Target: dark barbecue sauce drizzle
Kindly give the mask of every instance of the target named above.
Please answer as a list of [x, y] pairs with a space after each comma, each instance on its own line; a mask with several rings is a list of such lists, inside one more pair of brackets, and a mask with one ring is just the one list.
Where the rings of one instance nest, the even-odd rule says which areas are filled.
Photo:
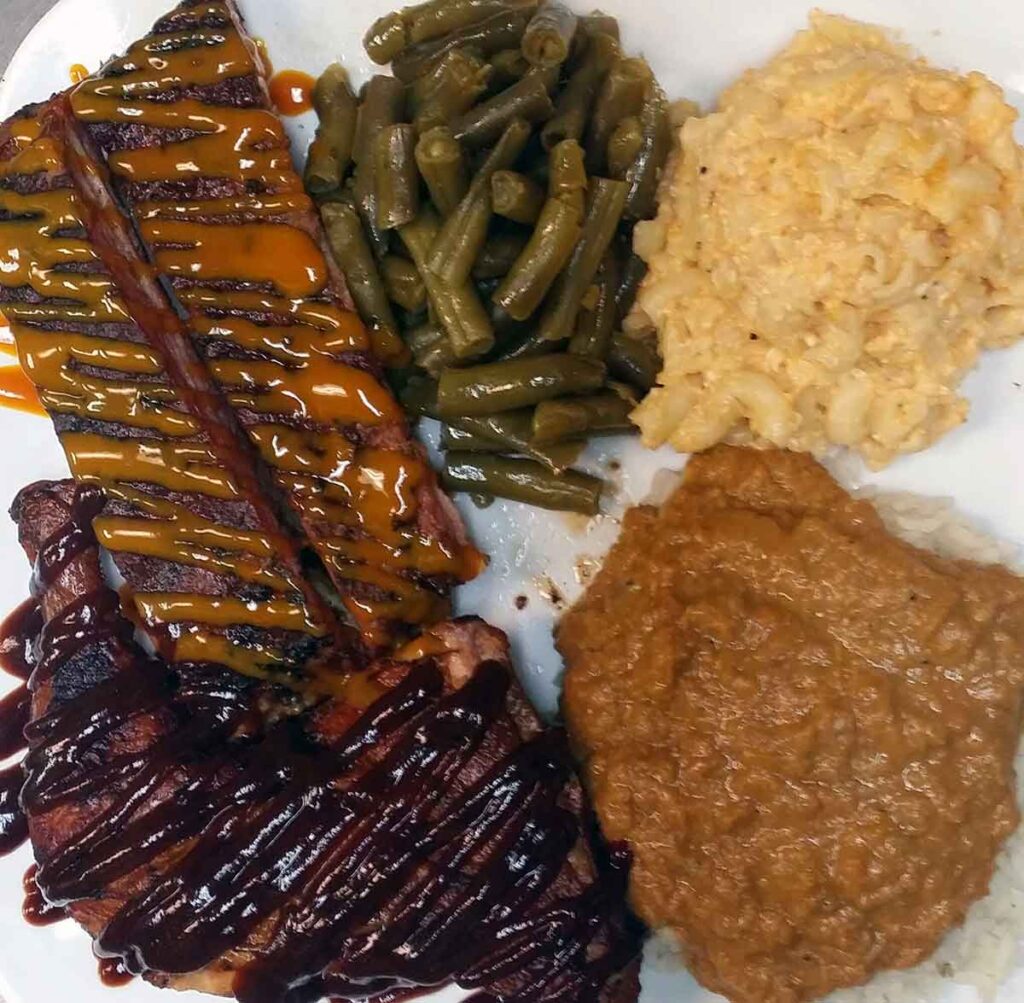
[[[436, 659], [421, 659], [344, 734], [328, 743], [316, 730], [316, 717], [275, 719], [260, 713], [268, 688], [209, 665], [168, 666], [133, 648], [106, 590], [75, 601], [43, 629], [32, 687], [66, 670], [69, 660], [103, 651], [111, 664], [106, 678], [65, 702], [54, 701], [26, 730], [29, 741], [22, 804], [31, 816], [74, 806], [77, 824], [45, 858], [34, 879], [46, 901], [58, 907], [97, 896], [129, 874], [133, 890], [97, 937], [95, 952], [129, 975], [152, 970], [176, 974], [198, 971], [259, 931], [267, 937], [256, 959], [236, 974], [232, 989], [242, 1003], [304, 1003], [324, 998], [395, 1003], [420, 989], [455, 982], [476, 991], [476, 1003], [592, 1003], [637, 954], [640, 934], [622, 908], [627, 862], [621, 851], [602, 864], [603, 881], [580, 881], [566, 861], [579, 836], [579, 816], [564, 802], [571, 766], [564, 734], [551, 730], [521, 741], [507, 713], [509, 670], [498, 662], [484, 662], [462, 688], [449, 692]], [[85, 547], [96, 545], [88, 530], [94, 499], [80, 489], [69, 526], [35, 571], [42, 589]]]

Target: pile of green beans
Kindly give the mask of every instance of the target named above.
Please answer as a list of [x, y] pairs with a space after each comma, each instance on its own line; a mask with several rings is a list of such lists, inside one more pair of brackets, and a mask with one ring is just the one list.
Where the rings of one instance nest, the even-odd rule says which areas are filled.
[[306, 189], [319, 206], [331, 248], [378, 353], [410, 414], [441, 421], [441, 444], [448, 454], [443, 480], [453, 490], [590, 514], [599, 511], [602, 481], [573, 468], [588, 438], [632, 432], [629, 415], [657, 379], [662, 364], [652, 342], [628, 336], [621, 330], [646, 270], [631, 249], [635, 222], [654, 217], [659, 178], [671, 148], [667, 101], [646, 61], [623, 53], [617, 20], [601, 13], [578, 15], [560, 0], [429, 0], [382, 17], [368, 30], [364, 47], [374, 63], [391, 66], [392, 75], [376, 74], [355, 94], [343, 67], [330, 66], [319, 80], [312, 97], [320, 121], [306, 167]]

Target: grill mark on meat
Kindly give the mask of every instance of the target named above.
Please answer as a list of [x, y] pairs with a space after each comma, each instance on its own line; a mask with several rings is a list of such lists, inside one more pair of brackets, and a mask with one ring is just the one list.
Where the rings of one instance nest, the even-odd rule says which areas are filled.
[[[0, 129], [0, 145], [12, 155], [0, 165], [0, 177], [13, 183], [0, 190], [0, 207], [29, 220], [0, 222], [0, 244], [18, 248], [25, 267], [0, 277], [0, 302], [12, 323], [19, 350], [36, 383], [76, 477], [101, 481], [108, 490], [108, 506], [96, 524], [131, 592], [128, 599], [162, 651], [171, 656], [194, 657], [197, 650], [226, 658], [241, 671], [298, 671], [312, 654], [303, 634], [314, 637], [314, 648], [324, 646], [325, 630], [306, 609], [300, 565], [274, 523], [270, 534], [257, 506], [214, 461], [208, 437], [167, 380], [165, 365], [135, 324], [91, 243], [83, 239], [83, 210], [66, 168], [65, 152], [56, 138], [45, 133], [40, 119], [22, 115]], [[209, 601], [245, 595], [256, 585], [274, 594], [253, 610], [235, 602], [237, 616], [249, 626], [243, 646], [236, 646], [223, 616]], [[269, 622], [284, 609], [300, 610], [305, 627], [298, 636]], [[45, 171], [54, 183], [28, 186], [16, 184], [25, 170]]]
[[636, 1003], [639, 929], [622, 907], [623, 860], [608, 857], [595, 839], [562, 732], [545, 730], [511, 677], [504, 635], [472, 619], [439, 625], [398, 659], [379, 662], [365, 677], [374, 696], [360, 708], [342, 696], [307, 712], [278, 702], [276, 691], [204, 665], [173, 668], [140, 655], [117, 620], [78, 642], [93, 653], [93, 666], [59, 696], [54, 681], [71, 672], [66, 649], [50, 647], [51, 626], [82, 605], [104, 606], [97, 548], [78, 494], [66, 483], [26, 488], [15, 504], [21, 542], [36, 565], [55, 534], [80, 541], [69, 562], [49, 571], [40, 597], [46, 626], [40, 652], [47, 669], [36, 673], [23, 798], [39, 868], [36, 880], [48, 900], [68, 903], [71, 914], [96, 939], [97, 950], [159, 985], [236, 995], [242, 1003], [308, 1003], [324, 994], [382, 1002], [455, 981], [477, 992], [476, 1003]]
[[[325, 253], [325, 236], [291, 161], [287, 138], [270, 104], [260, 62], [231, 2], [212, 2], [202, 9], [222, 15], [227, 27], [211, 32], [191, 23], [189, 14], [162, 20], [149, 38], [74, 91], [71, 104], [78, 122], [105, 159], [115, 193], [133, 216], [146, 252], [190, 323], [190, 340], [272, 474], [281, 499], [293, 513], [345, 601], [347, 609], [371, 643], [386, 643], [397, 631], [443, 616], [451, 583], [472, 577], [482, 565], [453, 508], [426, 498], [441, 491], [423, 453], [413, 443], [405, 418], [386, 388], [363, 329], [350, 314], [351, 302], [338, 269]], [[188, 109], [202, 106], [218, 123], [218, 133], [180, 133]], [[200, 169], [183, 174], [176, 165], [187, 161]], [[119, 103], [130, 103], [132, 122], [119, 112]], [[152, 63], [146, 45], [164, 50]]]

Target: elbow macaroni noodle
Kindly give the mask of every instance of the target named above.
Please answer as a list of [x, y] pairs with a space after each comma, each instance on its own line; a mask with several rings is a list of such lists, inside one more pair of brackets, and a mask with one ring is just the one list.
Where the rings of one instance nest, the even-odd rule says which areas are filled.
[[966, 418], [967, 405], [956, 389], [983, 349], [1007, 346], [1024, 335], [1024, 169], [1013, 131], [1016, 115], [997, 86], [977, 72], [962, 76], [932, 67], [878, 29], [837, 17], [814, 14], [809, 28], [764, 69], [749, 71], [724, 94], [717, 113], [685, 121], [680, 152], [667, 172], [659, 218], [637, 227], [637, 250], [651, 266], [626, 331], [657, 327], [664, 361], [660, 384], [634, 414], [647, 442], [693, 452], [723, 441], [823, 452], [835, 444], [856, 448], [876, 468], [901, 453], [923, 449]]

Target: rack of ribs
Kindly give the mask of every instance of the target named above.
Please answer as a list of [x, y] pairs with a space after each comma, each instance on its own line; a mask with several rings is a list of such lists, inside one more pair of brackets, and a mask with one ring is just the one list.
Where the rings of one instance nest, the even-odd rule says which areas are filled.
[[101, 572], [92, 519], [105, 502], [98, 488], [58, 481], [24, 489], [13, 508], [23, 546], [33, 563], [44, 622], [35, 669], [22, 801], [39, 866], [36, 879], [48, 900], [64, 904], [93, 937], [100, 956], [115, 956], [157, 985], [233, 995], [245, 1003], [310, 1003], [324, 997], [382, 1003], [406, 998], [418, 988], [459, 983], [480, 1003], [626, 1003], [637, 999], [638, 930], [623, 906], [624, 861], [598, 847], [562, 732], [544, 728], [513, 678], [504, 635], [474, 619], [440, 623], [399, 654], [370, 666], [382, 694], [364, 709], [335, 698], [301, 711], [275, 686], [205, 663], [168, 663], [138, 649]]
[[445, 614], [444, 597], [452, 584], [474, 576], [482, 563], [471, 547], [385, 382], [369, 336], [353, 312], [344, 282], [330, 257], [320, 223], [292, 161], [284, 126], [271, 108], [263, 65], [233, 3], [186, 0], [123, 56], [74, 89], [67, 103], [68, 126], [105, 165], [113, 192], [132, 217], [145, 254], [187, 320], [189, 347], [200, 357], [272, 475], [283, 502], [298, 521], [354, 620], [372, 642], [386, 640], [395, 621], [421, 625]]

